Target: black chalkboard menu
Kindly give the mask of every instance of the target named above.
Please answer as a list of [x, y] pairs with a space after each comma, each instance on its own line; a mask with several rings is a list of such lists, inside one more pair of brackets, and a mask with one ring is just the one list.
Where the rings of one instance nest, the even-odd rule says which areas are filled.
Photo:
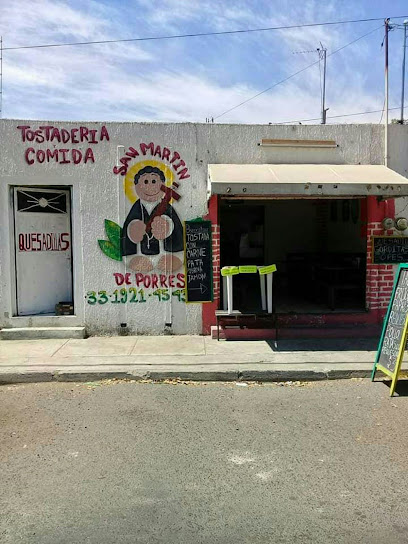
[[212, 235], [211, 221], [194, 220], [184, 222], [185, 267], [186, 295], [186, 302], [189, 303], [213, 302], [212, 254]]
[[408, 262], [408, 237], [400, 236], [373, 236], [373, 241], [372, 248], [373, 246], [372, 262], [376, 264], [396, 264]]
[[408, 268], [401, 268], [398, 277], [390, 303], [384, 326], [377, 357], [377, 364], [392, 373], [395, 371], [398, 359], [401, 343], [404, 339], [405, 325], [408, 313]]

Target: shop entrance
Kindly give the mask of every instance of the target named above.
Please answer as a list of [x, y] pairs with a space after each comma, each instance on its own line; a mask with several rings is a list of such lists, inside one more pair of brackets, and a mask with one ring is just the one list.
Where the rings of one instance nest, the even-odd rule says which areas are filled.
[[[262, 265], [276, 264], [278, 270], [274, 275], [274, 310], [278, 313], [306, 314], [345, 313], [365, 311], [366, 261], [367, 236], [366, 229], [366, 198], [318, 199], [293, 199], [253, 200], [223, 199], [220, 206], [221, 266], [253, 264]], [[234, 308], [246, 312], [261, 312], [261, 300], [258, 274], [234, 276]]]
[[14, 212], [16, 291], [17, 316], [56, 314], [56, 305], [60, 302], [72, 302], [72, 265], [70, 191], [65, 189], [26, 187], [15, 187], [14, 192]]

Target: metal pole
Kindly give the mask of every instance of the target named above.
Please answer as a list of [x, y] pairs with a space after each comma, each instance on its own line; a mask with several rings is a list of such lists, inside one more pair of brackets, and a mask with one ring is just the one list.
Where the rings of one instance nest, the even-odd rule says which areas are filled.
[[385, 106], [384, 104], [385, 109], [384, 124], [385, 122], [384, 133], [384, 162], [385, 166], [388, 166], [388, 120], [389, 108], [388, 97], [389, 93], [388, 70], [388, 43], [389, 23], [389, 19], [387, 18], [384, 23], [385, 23]]
[[322, 101], [322, 124], [326, 124], [326, 115], [325, 102], [326, 82], [326, 55], [327, 51], [324, 47], [324, 49], [322, 49], [323, 53], [323, 62], [324, 60], [323, 69], [323, 82]]
[[267, 307], [266, 298], [265, 276], [266, 275], [263, 275], [259, 274], [260, 283], [261, 297], [261, 306], [263, 311], [266, 311]]
[[228, 309], [228, 295], [227, 280], [227, 276], [224, 276], [222, 277], [223, 281], [223, 307], [224, 311], [227, 311]]
[[401, 101], [401, 106], [400, 123], [403, 124], [404, 122], [404, 105], [405, 83], [405, 70], [406, 52], [406, 48], [407, 30], [408, 20], [404, 20], [404, 33], [403, 50], [402, 73], [402, 78]]
[[271, 314], [272, 313], [273, 303], [272, 289], [273, 281], [273, 273], [269, 273], [266, 277], [267, 279], [267, 290], [266, 288], [267, 294], [267, 312]]
[[227, 276], [227, 308], [228, 314], [232, 314], [233, 312], [233, 277], [234, 276], [231, 275]]

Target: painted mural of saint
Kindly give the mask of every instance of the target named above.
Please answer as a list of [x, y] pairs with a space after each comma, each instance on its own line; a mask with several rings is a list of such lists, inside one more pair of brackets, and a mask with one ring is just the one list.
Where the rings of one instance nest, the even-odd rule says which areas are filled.
[[153, 166], [146, 166], [134, 175], [135, 192], [139, 198], [133, 205], [128, 214], [123, 226], [122, 256], [133, 256], [128, 263], [128, 267], [137, 272], [149, 272], [155, 268], [166, 272], [179, 270], [183, 265], [182, 257], [183, 245], [183, 229], [182, 224], [174, 208], [170, 203], [163, 201], [165, 194], [161, 188], [166, 182], [165, 175], [161, 169]]

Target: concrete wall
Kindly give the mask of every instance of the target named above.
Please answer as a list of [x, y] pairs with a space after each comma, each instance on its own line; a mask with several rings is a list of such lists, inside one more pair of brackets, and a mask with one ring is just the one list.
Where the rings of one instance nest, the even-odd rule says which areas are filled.
[[[408, 125], [393, 124], [389, 126], [389, 167], [405, 177], [408, 177]], [[402, 217], [408, 218], [408, 198], [397, 198], [395, 201], [395, 218]], [[402, 232], [394, 229], [394, 234], [402, 234], [406, 236], [408, 235], [408, 229]]]
[[[174, 296], [168, 301], [159, 301], [158, 296], [147, 297], [147, 303], [139, 304], [119, 303], [89, 304], [86, 295], [89, 291], [107, 291], [110, 295], [117, 287], [114, 274], [127, 272], [127, 261], [118, 262], [107, 257], [100, 249], [97, 239], [107, 239], [104, 224], [106, 218], [122, 226], [131, 206], [123, 191], [123, 177], [112, 172], [118, 160], [130, 146], [140, 150], [140, 143], [160, 145], [169, 149], [172, 155], [176, 150], [188, 169], [189, 177], [179, 180], [180, 201], [174, 203], [174, 208], [182, 221], [202, 216], [207, 213], [206, 183], [208, 163], [321, 163], [344, 164], [383, 164], [383, 127], [376, 125], [279, 126], [247, 125], [123, 123], [84, 123], [2, 120], [0, 126], [0, 326], [14, 326], [66, 324], [86, 325], [89, 334], [118, 334], [121, 323], [127, 323], [130, 332], [145, 334], [159, 334], [164, 332], [167, 323], [171, 323], [170, 331], [176, 334], [201, 333], [201, 305], [186, 305]], [[15, 317], [14, 266], [12, 235], [11, 187], [16, 185], [72, 186], [72, 211], [75, 316], [22, 318]], [[49, 125], [70, 131], [81, 126], [100, 131], [105, 125], [110, 137], [96, 143], [22, 142], [22, 131], [16, 127], [28, 125], [34, 130]], [[93, 149], [94, 161], [64, 164], [51, 162], [27, 164], [24, 154], [29, 147], [40, 149], [77, 149], [84, 155], [87, 148]], [[408, 166], [408, 127], [392, 126], [390, 130], [390, 167], [406, 176]], [[264, 148], [257, 145], [262, 138], [334, 139], [340, 146], [335, 149]], [[152, 157], [148, 149], [146, 156], [140, 156], [129, 163], [129, 168], [141, 159], [158, 160], [158, 156]], [[168, 159], [163, 161], [177, 179], [183, 165], [175, 172]], [[135, 285], [133, 270], [129, 287]], [[52, 273], [43, 281], [52, 281]], [[36, 154], [30, 152], [29, 161]]]

